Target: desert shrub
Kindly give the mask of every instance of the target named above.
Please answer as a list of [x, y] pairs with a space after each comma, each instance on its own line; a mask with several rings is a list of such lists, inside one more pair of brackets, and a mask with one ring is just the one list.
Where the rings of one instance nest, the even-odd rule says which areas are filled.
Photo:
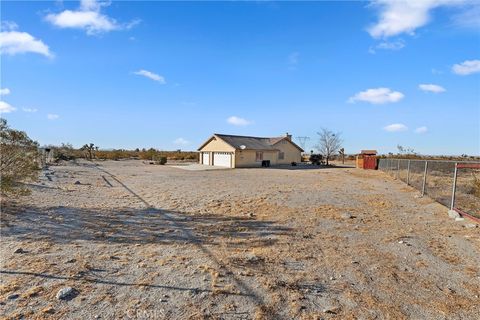
[[478, 178], [475, 174], [471, 174], [473, 175], [473, 179], [472, 194], [480, 198], [480, 178]]
[[39, 162], [39, 158], [38, 143], [29, 138], [25, 132], [16, 130], [9, 127], [5, 119], [0, 119], [0, 190], [2, 194], [9, 193], [18, 194], [26, 191], [21, 182], [31, 181], [38, 178]]
[[144, 160], [151, 160], [153, 161], [158, 152], [158, 151], [152, 148], [148, 149], [150, 150], [142, 150], [142, 152], [140, 152], [140, 158]]
[[167, 162], [167, 157], [163, 156], [162, 156], [158, 159], [157, 163], [161, 165], [165, 165]]
[[185, 159], [190, 160], [198, 160], [198, 153], [194, 152], [196, 153], [191, 152], [193, 153], [189, 153], [185, 158]]
[[54, 160], [57, 162], [61, 160], [66, 160], [66, 161], [75, 159], [78, 157], [77, 152], [70, 143], [63, 143], [59, 146], [52, 146], [51, 149], [53, 150], [54, 154]]

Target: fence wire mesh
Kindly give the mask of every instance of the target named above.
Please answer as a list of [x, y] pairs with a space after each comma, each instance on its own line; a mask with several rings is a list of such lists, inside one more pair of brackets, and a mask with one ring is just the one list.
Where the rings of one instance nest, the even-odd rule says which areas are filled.
[[460, 168], [457, 172], [457, 178], [455, 200], [455, 207], [463, 211], [480, 218], [480, 169], [468, 168]]
[[[451, 207], [457, 208], [474, 216], [480, 218], [480, 169], [476, 168], [457, 168], [457, 176], [456, 185], [454, 190], [454, 176], [456, 164], [477, 164], [479, 163], [447, 161], [395, 159], [388, 158], [379, 160], [378, 169], [387, 173], [391, 176], [406, 183], [411, 186], [420, 191], [423, 195], [427, 195], [433, 199], [449, 208]], [[454, 202], [452, 206], [452, 196], [455, 192]]]
[[426, 182], [425, 187], [425, 194], [434, 199], [438, 202], [448, 207], [452, 206], [451, 205], [453, 182], [455, 167], [455, 162], [437, 161], [428, 161], [427, 170]]

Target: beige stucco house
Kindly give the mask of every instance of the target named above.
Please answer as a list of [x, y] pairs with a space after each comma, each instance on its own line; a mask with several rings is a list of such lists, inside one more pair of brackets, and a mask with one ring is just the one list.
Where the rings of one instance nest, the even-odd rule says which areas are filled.
[[250, 167], [258, 167], [262, 166], [262, 161], [268, 160], [272, 166], [283, 164], [290, 164], [294, 162], [298, 163], [301, 162], [301, 154], [304, 150], [292, 141], [291, 135], [287, 134], [285, 136], [272, 138], [260, 137], [240, 136], [220, 134], [215, 134], [198, 148], [199, 154], [199, 163], [214, 166], [219, 166], [231, 168]]

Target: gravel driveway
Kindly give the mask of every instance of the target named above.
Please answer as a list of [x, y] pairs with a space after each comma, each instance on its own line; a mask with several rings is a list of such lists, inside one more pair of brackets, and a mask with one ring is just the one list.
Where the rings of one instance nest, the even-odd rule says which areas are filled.
[[[167, 166], [148, 165], [132, 161], [80, 162], [51, 167], [42, 173], [41, 181], [31, 186], [32, 194], [16, 199], [3, 199], [1, 227], [1, 265], [0, 314], [8, 319], [205, 319], [467, 319], [478, 319], [480, 314], [480, 229], [469, 221], [457, 222], [448, 218], [446, 208], [427, 198], [419, 198], [416, 191], [380, 172], [346, 168], [321, 168], [297, 170], [268, 168], [203, 171], [189, 171]], [[62, 289], [69, 294], [60, 300], [56, 294]]]

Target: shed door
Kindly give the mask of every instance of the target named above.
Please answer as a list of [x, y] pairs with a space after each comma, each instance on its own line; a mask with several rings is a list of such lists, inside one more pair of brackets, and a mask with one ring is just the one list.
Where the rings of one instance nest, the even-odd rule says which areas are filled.
[[364, 156], [364, 160], [363, 167], [365, 169], [376, 169], [376, 157], [374, 156]]
[[231, 153], [221, 152], [214, 152], [213, 155], [213, 165], [216, 166], [226, 167], [230, 168], [231, 166]]
[[209, 153], [207, 152], [203, 152], [202, 155], [202, 164], [207, 165], [209, 165], [210, 164], [209, 159]]

